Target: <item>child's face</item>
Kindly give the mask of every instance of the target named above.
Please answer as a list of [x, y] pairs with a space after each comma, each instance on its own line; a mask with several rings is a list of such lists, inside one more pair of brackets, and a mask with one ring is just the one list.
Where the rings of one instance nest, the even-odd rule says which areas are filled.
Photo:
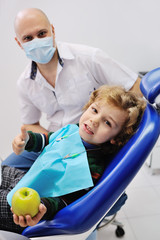
[[120, 132], [125, 121], [127, 117], [127, 113], [124, 111], [112, 105], [108, 104], [103, 104], [99, 102], [94, 102], [83, 114], [80, 119], [79, 124], [79, 132], [82, 139], [88, 143], [98, 145], [108, 141], [110, 141], [113, 145], [114, 141], [114, 137]]

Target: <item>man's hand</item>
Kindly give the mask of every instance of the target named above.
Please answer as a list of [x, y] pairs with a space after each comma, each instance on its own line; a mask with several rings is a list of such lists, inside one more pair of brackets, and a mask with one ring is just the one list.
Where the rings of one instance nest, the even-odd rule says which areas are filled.
[[26, 145], [29, 139], [29, 136], [26, 130], [25, 126], [22, 126], [21, 128], [21, 132], [18, 136], [17, 135], [14, 139], [12, 143], [12, 147], [14, 152], [16, 152], [14, 153], [18, 155], [21, 154], [24, 150]]
[[[17, 215], [13, 213], [13, 218], [14, 223], [21, 226], [22, 227], [33, 226], [37, 224], [42, 218], [46, 212], [47, 210], [47, 209], [44, 204], [40, 203], [39, 207], [39, 211], [36, 216], [33, 217], [33, 218], [29, 215], [24, 216], [26, 217], [22, 216], [17, 216]], [[12, 209], [10, 210], [13, 212]]]
[[135, 92], [139, 97], [143, 97], [143, 95], [140, 89], [140, 85], [141, 79], [139, 76], [136, 81], [130, 90], [131, 91]]

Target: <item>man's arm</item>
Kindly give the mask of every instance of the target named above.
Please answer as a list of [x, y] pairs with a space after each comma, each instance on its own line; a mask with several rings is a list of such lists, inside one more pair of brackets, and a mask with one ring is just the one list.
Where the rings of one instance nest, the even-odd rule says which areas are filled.
[[141, 79], [139, 76], [136, 81], [130, 90], [131, 91], [135, 92], [141, 97], [143, 97], [143, 95], [140, 89], [140, 85]]
[[48, 133], [48, 131], [39, 124], [39, 122], [32, 124], [24, 124], [24, 126], [27, 131], [31, 131], [37, 133]]

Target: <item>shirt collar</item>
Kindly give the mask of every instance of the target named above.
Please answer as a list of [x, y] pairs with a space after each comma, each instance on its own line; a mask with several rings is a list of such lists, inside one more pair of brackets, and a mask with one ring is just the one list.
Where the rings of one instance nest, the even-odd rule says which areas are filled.
[[92, 144], [88, 143], [82, 139], [81, 138], [83, 145], [84, 145], [86, 149], [94, 149], [99, 148], [99, 146]]
[[37, 73], [37, 66], [36, 62], [32, 61], [31, 66], [30, 78], [33, 80], [35, 80]]
[[66, 60], [70, 60], [75, 58], [67, 44], [65, 43], [58, 42], [57, 45], [59, 55], [61, 59]]
[[[68, 60], [66, 59], [70, 60], [75, 58], [70, 50], [66, 44], [63, 44], [59, 42], [57, 44], [58, 53], [58, 57], [59, 63], [61, 66], [62, 68], [64, 65], [64, 61], [65, 59]], [[37, 66], [36, 62], [32, 61], [31, 66], [30, 78], [33, 80], [35, 80], [37, 73]]]

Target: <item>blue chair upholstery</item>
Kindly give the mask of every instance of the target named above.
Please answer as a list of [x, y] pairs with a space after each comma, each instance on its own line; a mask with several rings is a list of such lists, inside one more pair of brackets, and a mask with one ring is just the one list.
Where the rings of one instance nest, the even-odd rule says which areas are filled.
[[26, 228], [23, 232], [23, 235], [30, 237], [44, 236], [63, 235], [69, 234], [71, 235], [83, 233], [97, 225], [102, 218], [109, 210], [115, 202], [121, 195], [140, 169], [149, 154], [154, 146], [160, 134], [160, 118], [159, 114], [154, 106], [149, 103], [154, 103], [155, 98], [160, 94], [160, 67], [150, 72], [143, 77], [140, 86], [145, 98], [148, 100], [147, 106], [139, 128], [137, 132], [119, 152], [112, 161], [105, 171], [102, 177], [98, 183], [89, 193], [63, 209], [57, 213], [53, 220], [49, 221], [42, 221], [35, 226]]

